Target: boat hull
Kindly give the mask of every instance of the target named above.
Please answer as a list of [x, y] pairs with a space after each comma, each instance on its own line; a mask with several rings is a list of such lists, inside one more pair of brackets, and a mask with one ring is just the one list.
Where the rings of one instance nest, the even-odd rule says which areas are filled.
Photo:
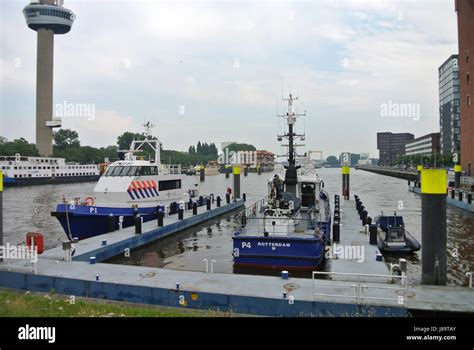
[[119, 218], [123, 217], [122, 227], [125, 228], [135, 224], [134, 220], [137, 213], [142, 217], [144, 222], [156, 219], [157, 215], [157, 207], [139, 208], [135, 212], [133, 208], [96, 207], [81, 205], [72, 205], [59, 204], [56, 209], [51, 215], [57, 218], [61, 225], [67, 237], [72, 238], [84, 239], [110, 232], [119, 229]]
[[37, 185], [60, 184], [71, 183], [94, 182], [98, 181], [101, 175], [85, 175], [83, 176], [72, 176], [54, 177], [50, 177], [12, 178], [8, 178], [6, 177], [3, 179], [5, 188], [6, 187], [32, 186]]
[[293, 270], [313, 270], [325, 264], [325, 251], [326, 243], [325, 239], [311, 238], [283, 237], [242, 236], [241, 236], [233, 236], [233, 244], [234, 266], [239, 267], [251, 267], [276, 270], [280, 269]]
[[410, 234], [407, 232], [405, 232], [405, 244], [390, 246], [386, 245], [382, 237], [379, 234], [378, 240], [378, 244], [379, 250], [383, 253], [391, 253], [395, 254], [400, 253], [412, 253], [420, 250], [421, 246], [419, 242]]

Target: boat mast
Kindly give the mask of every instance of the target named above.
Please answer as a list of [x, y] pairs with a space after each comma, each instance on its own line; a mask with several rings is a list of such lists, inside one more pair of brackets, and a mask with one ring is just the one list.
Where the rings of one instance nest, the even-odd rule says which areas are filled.
[[143, 145], [148, 144], [155, 153], [155, 164], [161, 167], [160, 156], [161, 143], [158, 138], [154, 138], [152, 134], [152, 130], [154, 126], [152, 123], [148, 122], [143, 124], [144, 130], [143, 134], [146, 138], [143, 140], [133, 140], [129, 152], [132, 154], [141, 150], [143, 150]]
[[297, 170], [302, 166], [296, 166], [296, 155], [295, 147], [300, 146], [295, 144], [295, 141], [298, 137], [304, 140], [305, 134], [296, 134], [294, 131], [294, 126], [298, 117], [306, 115], [306, 112], [302, 114], [295, 113], [293, 107], [293, 101], [298, 100], [298, 97], [293, 97], [290, 92], [289, 97], [281, 99], [288, 102], [288, 112], [283, 115], [278, 115], [278, 117], [284, 118], [288, 126], [288, 132], [282, 135], [278, 135], [278, 139], [281, 141], [282, 138], [288, 139], [288, 166], [284, 166], [286, 170], [285, 177], [286, 192], [291, 192], [296, 195], [296, 186], [298, 182], [297, 175]]

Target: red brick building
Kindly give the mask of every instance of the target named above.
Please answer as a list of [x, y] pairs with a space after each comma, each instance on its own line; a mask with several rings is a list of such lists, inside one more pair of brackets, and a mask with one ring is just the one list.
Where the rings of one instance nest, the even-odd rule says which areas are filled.
[[455, 9], [457, 13], [458, 21], [459, 62], [460, 70], [460, 101], [461, 109], [460, 113], [461, 125], [461, 163], [463, 170], [474, 177], [474, 88], [474, 0], [455, 0]]

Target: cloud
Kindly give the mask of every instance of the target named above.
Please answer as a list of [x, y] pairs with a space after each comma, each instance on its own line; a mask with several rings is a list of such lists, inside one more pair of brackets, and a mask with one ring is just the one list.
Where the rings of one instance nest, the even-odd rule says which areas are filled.
[[94, 118], [82, 117], [66, 117], [62, 118], [62, 128], [77, 130], [82, 145], [89, 145], [97, 147], [103, 147], [109, 145], [115, 145], [117, 140], [117, 136], [127, 131], [136, 132], [140, 131], [139, 128], [139, 123], [131, 116], [127, 115], [123, 115], [115, 111], [101, 110], [96, 110], [95, 113]]
[[[275, 128], [247, 128], [253, 121], [257, 126], [274, 125], [275, 101], [291, 88], [301, 96], [299, 109], [308, 111], [307, 126], [308, 144], [316, 134], [318, 149], [325, 148], [325, 153], [337, 153], [345, 149], [375, 152], [375, 132], [381, 129], [427, 133], [438, 124], [437, 67], [456, 50], [456, 15], [451, 1], [326, 0], [315, 2], [259, 1], [198, 1], [114, 1], [98, 2], [69, 0], [66, 4], [78, 16], [70, 33], [55, 37], [55, 101], [85, 101], [96, 105], [97, 118], [93, 121], [64, 120], [64, 127], [77, 128], [83, 144], [102, 145], [114, 144], [117, 135], [126, 130], [136, 130], [144, 117], [159, 116], [164, 145], [184, 149], [195, 139], [230, 139], [253, 140], [261, 148], [276, 149]], [[8, 120], [10, 138], [35, 133], [25, 129], [26, 121], [34, 121], [34, 103], [28, 111], [17, 101], [30, 101], [35, 84], [36, 38], [34, 32], [27, 28], [21, 12], [23, 2], [3, 2], [0, 17], [2, 24], [1, 78], [2, 120]], [[380, 104], [389, 101], [420, 103], [423, 123], [407, 124], [407, 121], [383, 120], [379, 115]], [[182, 105], [187, 109], [184, 117], [179, 116], [177, 108]], [[21, 58], [21, 70], [14, 67], [15, 58]], [[285, 104], [279, 102], [280, 113]]]

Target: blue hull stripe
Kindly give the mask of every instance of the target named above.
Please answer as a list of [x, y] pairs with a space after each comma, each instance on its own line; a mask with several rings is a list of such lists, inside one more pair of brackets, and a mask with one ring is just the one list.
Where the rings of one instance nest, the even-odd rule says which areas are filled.
[[159, 196], [157, 189], [154, 187], [153, 186], [153, 190], [157, 197], [158, 196]]
[[150, 197], [150, 193], [149, 193], [148, 189], [144, 188], [142, 189], [144, 190], [146, 195], [148, 196], [146, 197]]
[[131, 191], [129, 190], [131, 189], [127, 190], [128, 193], [132, 200], [136, 200], [135, 199]]

